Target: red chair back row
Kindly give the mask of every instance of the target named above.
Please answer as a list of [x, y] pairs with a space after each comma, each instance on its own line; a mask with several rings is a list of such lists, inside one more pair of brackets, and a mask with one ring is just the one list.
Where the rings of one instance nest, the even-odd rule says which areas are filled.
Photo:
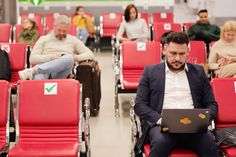
[[0, 23], [0, 31], [1, 33], [0, 38], [0, 42], [11, 42], [11, 25], [7, 23]]

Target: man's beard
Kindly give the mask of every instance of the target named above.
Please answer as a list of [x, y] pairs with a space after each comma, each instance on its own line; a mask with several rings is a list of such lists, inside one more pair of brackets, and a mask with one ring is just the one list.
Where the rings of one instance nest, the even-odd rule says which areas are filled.
[[[184, 69], [185, 65], [186, 64], [183, 64], [183, 63], [178, 61], [172, 62], [173, 63], [171, 64], [169, 63], [170, 62], [166, 61], [168, 66], [171, 71], [180, 71]], [[176, 68], [172, 65], [173, 64], [175, 64], [176, 63], [182, 64], [182, 65], [178, 68]]]
[[60, 40], [64, 40], [66, 37], [66, 35], [56, 35], [56, 38]]

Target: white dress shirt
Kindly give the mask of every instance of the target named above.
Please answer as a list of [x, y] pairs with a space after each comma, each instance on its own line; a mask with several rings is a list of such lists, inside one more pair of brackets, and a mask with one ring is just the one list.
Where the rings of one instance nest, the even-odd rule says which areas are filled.
[[188, 68], [186, 64], [185, 63], [185, 68], [184, 70], [177, 73], [172, 72], [168, 67], [166, 63], [166, 70], [165, 91], [164, 96], [163, 109], [194, 109], [192, 97], [188, 80], [186, 73], [188, 70]]

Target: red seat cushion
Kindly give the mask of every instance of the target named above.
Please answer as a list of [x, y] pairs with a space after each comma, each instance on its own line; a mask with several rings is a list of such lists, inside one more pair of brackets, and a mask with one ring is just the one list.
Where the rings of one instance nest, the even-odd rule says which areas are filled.
[[11, 149], [8, 156], [11, 157], [52, 157], [77, 157], [78, 155], [78, 151], [79, 147], [78, 143], [74, 143], [76, 142], [72, 143], [32, 143], [23, 144], [21, 143], [16, 144], [16, 146]]
[[[169, 156], [170, 157], [197, 157], [197, 155], [193, 152], [189, 150], [183, 149], [176, 149], [174, 150], [173, 150]], [[149, 157], [150, 149], [150, 145], [148, 144], [144, 146], [144, 152], [146, 157]]]
[[227, 157], [236, 157], [236, 148], [230, 148], [223, 151], [227, 154]]

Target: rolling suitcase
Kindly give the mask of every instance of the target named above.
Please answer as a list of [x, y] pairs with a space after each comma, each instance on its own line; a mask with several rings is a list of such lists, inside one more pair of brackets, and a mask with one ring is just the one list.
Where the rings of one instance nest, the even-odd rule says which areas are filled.
[[82, 101], [84, 105], [85, 99], [87, 96], [90, 100], [90, 112], [91, 116], [97, 116], [100, 106], [99, 107], [101, 96], [101, 87], [100, 82], [101, 72], [99, 68], [98, 62], [94, 60], [85, 60], [87, 61], [80, 62], [76, 69], [76, 80], [80, 80], [79, 81], [82, 85]]

